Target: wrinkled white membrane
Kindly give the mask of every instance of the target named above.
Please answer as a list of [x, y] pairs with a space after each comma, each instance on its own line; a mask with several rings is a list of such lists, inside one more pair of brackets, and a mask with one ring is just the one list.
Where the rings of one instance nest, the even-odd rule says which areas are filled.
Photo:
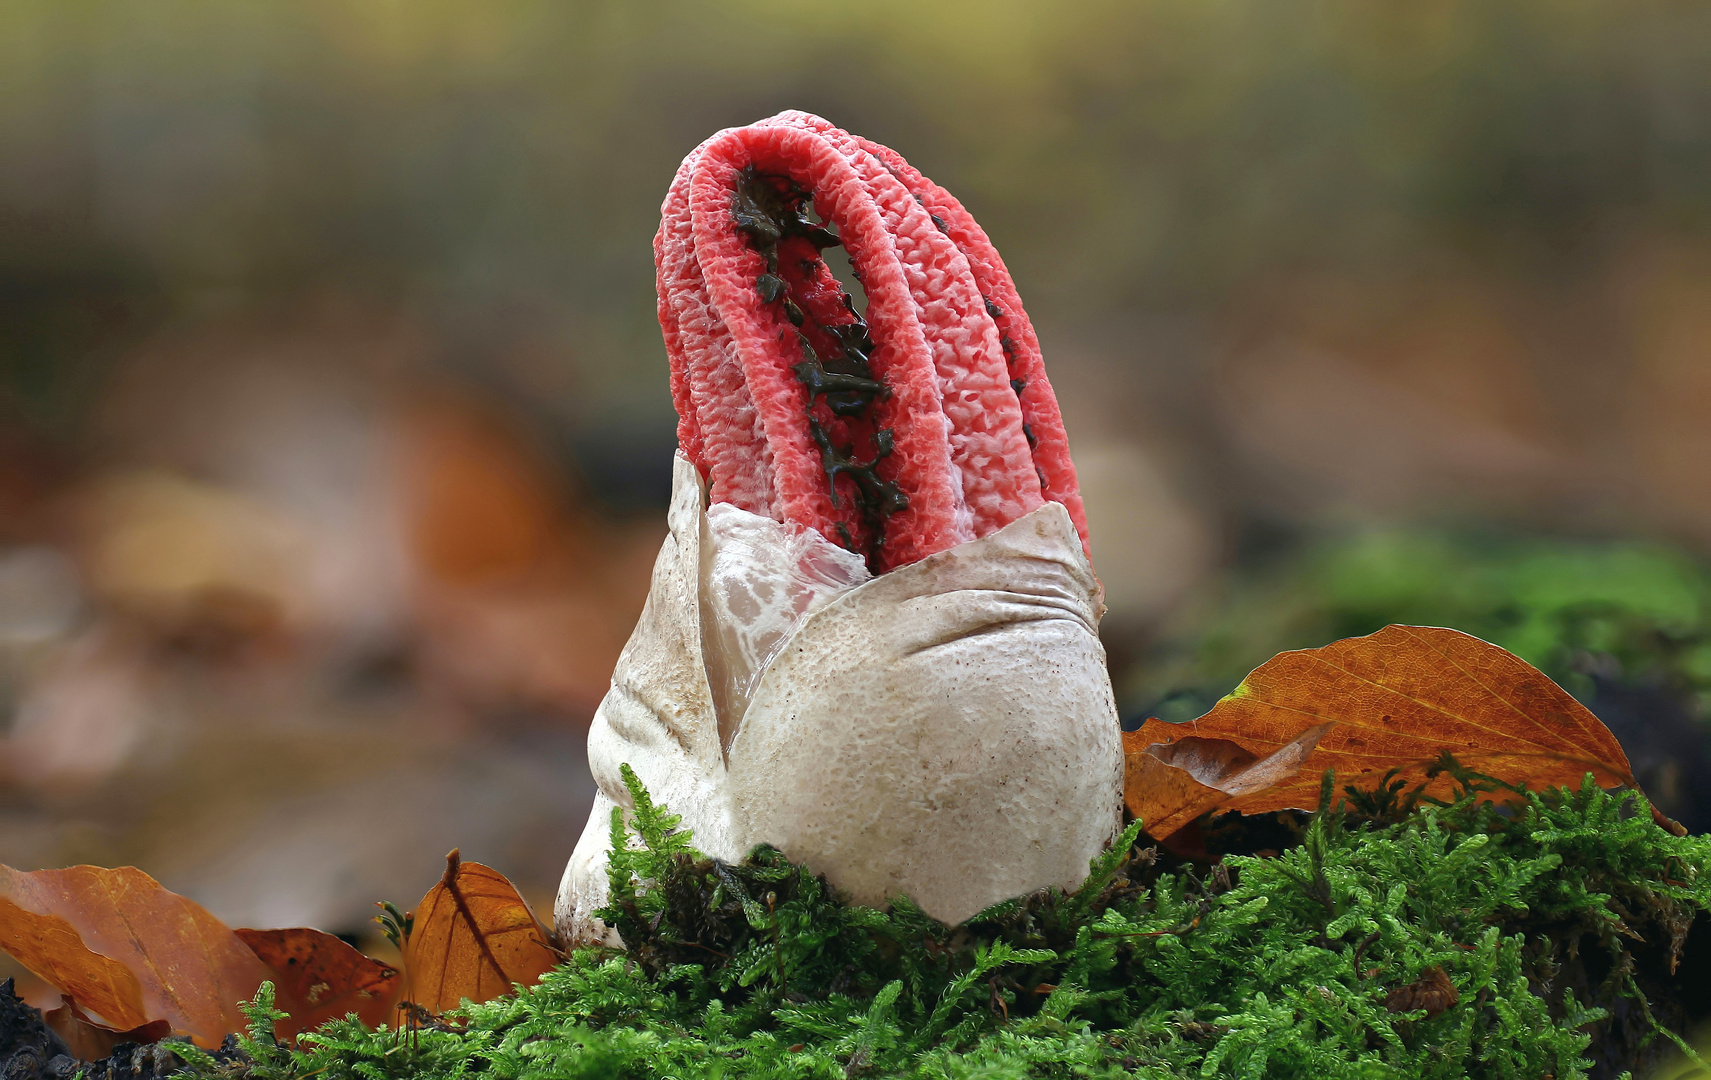
[[870, 579], [857, 561], [822, 540], [723, 506], [706, 510], [704, 484], [694, 464], [677, 455], [668, 525], [648, 599], [591, 726], [588, 761], [600, 792], [562, 879], [555, 920], [568, 941], [616, 943], [616, 935], [593, 914], [608, 900], [611, 813], [631, 805], [621, 768], [627, 764], [708, 855], [734, 863], [764, 843], [813, 868], [860, 904], [878, 907], [906, 895], [933, 917], [954, 925], [999, 901], [1045, 888], [1074, 889], [1120, 825], [1123, 763], [1118, 721], [1099, 637], [1099, 588], [1066, 508], [1049, 502], [997, 531]]
[[796, 523], [784, 524], [725, 503], [714, 503], [704, 514], [701, 553], [701, 636], [706, 669], [717, 715], [722, 746], [728, 754], [758, 681], [798, 627], [811, 614], [872, 577], [862, 557], [827, 540], [816, 531]]

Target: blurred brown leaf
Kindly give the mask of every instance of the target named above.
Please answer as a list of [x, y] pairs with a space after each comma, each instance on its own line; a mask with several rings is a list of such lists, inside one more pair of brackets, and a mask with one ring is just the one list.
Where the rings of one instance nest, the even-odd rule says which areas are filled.
[[[1409, 784], [1423, 783], [1426, 796], [1449, 796], [1455, 781], [1445, 773], [1429, 778], [1426, 770], [1448, 750], [1463, 766], [1512, 784], [1577, 786], [1588, 771], [1603, 785], [1639, 787], [1619, 742], [1591, 712], [1530, 664], [1494, 645], [1450, 629], [1392, 625], [1366, 637], [1346, 639], [1321, 648], [1281, 653], [1257, 669], [1205, 716], [1184, 725], [1151, 719], [1124, 739], [1130, 769], [1151, 771], [1174, 756], [1164, 748], [1185, 739], [1226, 740], [1249, 755], [1276, 755], [1315, 728], [1323, 731], [1297, 768], [1262, 787], [1248, 787], [1216, 805], [1248, 813], [1317, 807], [1322, 773], [1333, 768], [1339, 785], [1359, 785], [1395, 767]], [[1180, 778], [1148, 780], [1138, 774], [1126, 783], [1126, 800], [1134, 813], [1162, 811], [1143, 791], [1146, 787], [1174, 783], [1191, 802], [1197, 790]], [[1212, 753], [1188, 772], [1193, 776], [1221, 776], [1236, 763], [1226, 750], [1223, 766]], [[1168, 820], [1185, 824], [1186, 803]], [[1665, 827], [1681, 828], [1659, 816]]]
[[424, 897], [416, 909], [414, 924], [405, 953], [411, 999], [436, 1014], [458, 1007], [463, 999], [481, 1003], [512, 992], [513, 984], [532, 984], [561, 960], [551, 945], [553, 938], [507, 878], [483, 864], [462, 862], [457, 849], [448, 854], [444, 877]]
[[314, 539], [302, 523], [266, 500], [234, 488], [193, 480], [165, 471], [153, 470], [109, 475], [80, 493], [77, 509], [90, 587], [97, 597], [171, 636], [266, 638], [281, 635], [304, 618]]
[[579, 547], [585, 539], [577, 519], [567, 512], [565, 493], [549, 465], [520, 436], [502, 413], [491, 413], [464, 399], [423, 399], [403, 415], [399, 435], [409, 542], [419, 565], [439, 582], [466, 585], [513, 579], [536, 568], [559, 546]]
[[371, 1028], [388, 1021], [402, 986], [398, 970], [366, 956], [339, 938], [313, 928], [264, 929], [236, 929], [235, 934], [276, 973], [277, 1005], [290, 1016], [278, 1025], [277, 1034], [282, 1038], [294, 1037], [327, 1021], [354, 1013]]
[[197, 904], [168, 890], [134, 866], [111, 869], [89, 866], [24, 873], [0, 865], [0, 946], [116, 1030], [127, 1030], [158, 1019], [210, 1049], [245, 1022], [237, 1003], [250, 999], [271, 971], [234, 932]]

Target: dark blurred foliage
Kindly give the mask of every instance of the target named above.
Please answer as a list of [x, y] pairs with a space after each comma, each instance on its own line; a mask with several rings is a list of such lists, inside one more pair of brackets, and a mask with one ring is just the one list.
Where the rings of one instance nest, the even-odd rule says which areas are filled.
[[443, 363], [567, 420], [659, 415], [667, 407], [652, 309], [649, 243], [665, 182], [684, 152], [711, 131], [789, 106], [807, 108], [895, 146], [970, 203], [1001, 244], [1040, 323], [1079, 324], [1139, 311], [1195, 312], [1220, 305], [1258, 278], [1328, 269], [1402, 279], [1449, 259], [1568, 290], [1638, 228], [1700, 235], [1711, 211], [1711, 12], [1664, 2], [1325, 3], [885, 3], [789, 12], [753, 3], [376, 3], [8, 5], [0, 106], [4, 380], [14, 408], [37, 426], [63, 430], [116, 338], [163, 319], [335, 290], [408, 307], [432, 325]]
[[[1392, 622], [1452, 627], [1497, 643], [1534, 664], [1579, 696], [1593, 691], [1593, 677], [1668, 684], [1704, 712], [1711, 713], [1711, 570], [1670, 548], [1639, 542], [1581, 542], [1432, 531], [1390, 531], [1295, 546], [1233, 574], [1176, 617], [1136, 688], [1175, 684], [1180, 691], [1209, 689], [1216, 701], [1255, 666], [1282, 649], [1313, 647], [1338, 638], [1366, 634]], [[1153, 714], [1178, 721], [1204, 712], [1211, 700], [1184, 700]]]

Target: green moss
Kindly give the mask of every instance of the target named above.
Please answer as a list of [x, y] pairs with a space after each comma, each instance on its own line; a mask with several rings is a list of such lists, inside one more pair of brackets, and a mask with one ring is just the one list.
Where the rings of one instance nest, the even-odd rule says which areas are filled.
[[[1299, 844], [1275, 857], [1231, 857], [1213, 867], [1163, 866], [1131, 826], [1076, 893], [1046, 892], [997, 906], [957, 929], [935, 923], [905, 901], [886, 912], [841, 903], [820, 878], [763, 848], [738, 867], [700, 857], [676, 821], [630, 778], [637, 806], [625, 850], [613, 860], [613, 904], [604, 912], [630, 943], [627, 953], [587, 950], [518, 995], [465, 1009], [458, 1029], [368, 1032], [352, 1020], [328, 1025], [293, 1052], [261, 1047], [255, 1073], [273, 1078], [512, 1077], [1181, 1077], [1579, 1077], [1614, 1067], [1587, 1054], [1592, 1039], [1620, 1039], [1611, 1013], [1641, 1019], [1624, 1068], [1674, 1041], [1657, 1026], [1643, 984], [1681, 953], [1691, 922], [1711, 905], [1710, 839], [1672, 836], [1653, 825], [1641, 796], [1583, 787], [1531, 795], [1505, 811], [1493, 808], [1469, 773], [1455, 803], [1407, 808], [1380, 794], [1312, 817]], [[1442, 1011], [1412, 1005], [1446, 1005], [1419, 996], [1441, 971], [1457, 999]]]

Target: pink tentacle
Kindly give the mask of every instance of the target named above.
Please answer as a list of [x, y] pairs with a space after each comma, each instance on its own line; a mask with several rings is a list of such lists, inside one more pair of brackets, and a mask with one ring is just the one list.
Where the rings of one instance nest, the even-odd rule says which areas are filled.
[[696, 169], [690, 190], [695, 239], [711, 297], [730, 331], [774, 455], [778, 501], [785, 518], [811, 524], [834, 539], [841, 508], [832, 504], [821, 453], [804, 422], [811, 403], [793, 367], [802, 357], [792, 326], [757, 293], [755, 282], [766, 271], [765, 260], [732, 225], [732, 205], [740, 172], [747, 169], [787, 178], [811, 193], [816, 211], [835, 226], [869, 294], [868, 315], [877, 347], [871, 358], [873, 374], [886, 385], [890, 396], [872, 403], [876, 423], [892, 432], [894, 450], [878, 466], [880, 474], [903, 489], [909, 504], [891, 515], [879, 561], [882, 568], [908, 563], [973, 537], [966, 524], [957, 521], [963, 506], [930, 356], [896, 249], [877, 208], [846, 160], [821, 137], [793, 129], [752, 127], [732, 130], [710, 144]]
[[709, 498], [764, 515], [776, 514], [771, 454], [726, 326], [713, 307], [695, 250], [689, 195], [691, 177], [707, 143], [685, 158], [662, 206], [662, 222], [655, 241], [657, 282], [661, 322], [671, 363], [673, 396], [679, 415], [679, 444], [710, 482]]
[[[903, 565], [1004, 526], [1048, 500], [1065, 505], [1087, 547], [1085, 516], [1057, 402], [1045, 374], [1038, 341], [997, 250], [961, 204], [891, 151], [806, 113], [787, 112], [755, 125], [719, 132], [684, 159], [665, 201], [655, 247], [660, 320], [668, 352], [681, 447], [709, 481], [711, 498], [812, 528], [867, 557], [877, 571]], [[820, 256], [821, 248], [842, 243], [868, 297], [865, 321]]]
[[859, 139], [814, 115], [790, 110], [762, 122], [760, 126], [786, 126], [816, 133], [838, 148], [860, 177], [881, 212], [902, 259], [939, 380], [941, 405], [951, 426], [951, 452], [959, 469], [974, 536], [988, 535], [1045, 502], [1017, 393], [1013, 387], [999, 331], [988, 310], [968, 260], [942, 230], [933, 215]]
[[850, 136], [855, 143], [878, 159], [928, 210], [946, 224], [946, 234], [968, 260], [977, 287], [991, 306], [990, 312], [997, 325], [1031, 440], [1033, 456], [1045, 499], [1065, 505], [1091, 558], [1090, 536], [1061, 411], [1045, 370], [1041, 347], [1013, 281], [999, 253], [978, 223], [956, 198], [915, 169], [894, 150], [858, 136]]

